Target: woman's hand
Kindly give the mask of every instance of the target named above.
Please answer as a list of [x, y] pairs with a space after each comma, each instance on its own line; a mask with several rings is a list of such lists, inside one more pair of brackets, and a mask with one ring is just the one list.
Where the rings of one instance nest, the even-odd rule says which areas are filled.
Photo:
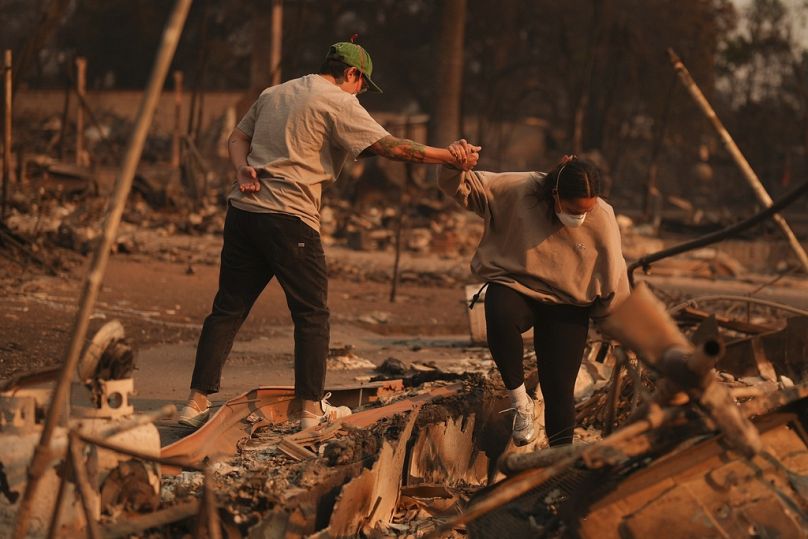
[[481, 146], [474, 146], [464, 139], [460, 139], [450, 144], [447, 148], [454, 159], [454, 165], [463, 170], [469, 170], [477, 165]]
[[248, 165], [244, 165], [238, 168], [237, 178], [239, 190], [244, 193], [257, 193], [260, 189], [260, 183], [257, 178], [257, 173], [254, 167]]

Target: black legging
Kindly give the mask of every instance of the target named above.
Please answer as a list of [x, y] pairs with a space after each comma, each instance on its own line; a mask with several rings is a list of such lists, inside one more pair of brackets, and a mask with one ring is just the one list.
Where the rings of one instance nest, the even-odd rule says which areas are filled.
[[538, 377], [545, 404], [545, 427], [550, 446], [572, 443], [575, 422], [574, 386], [581, 363], [588, 332], [589, 318], [589, 308], [571, 305], [544, 303], [530, 298], [504, 285], [491, 283], [486, 292], [485, 309], [488, 345], [507, 389], [512, 390], [524, 383], [523, 352], [522, 333], [534, 326], [534, 344], [538, 366]]

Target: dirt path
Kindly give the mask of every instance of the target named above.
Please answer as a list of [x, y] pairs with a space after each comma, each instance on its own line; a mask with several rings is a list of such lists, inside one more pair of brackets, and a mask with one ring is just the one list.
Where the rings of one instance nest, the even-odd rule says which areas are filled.
[[[187, 263], [160, 261], [116, 254], [110, 261], [90, 328], [90, 336], [106, 321], [119, 318], [138, 354], [135, 382], [138, 407], [144, 409], [184, 398], [191, 373], [198, 334], [216, 290], [218, 268], [214, 265], [196, 265], [190, 274]], [[353, 346], [355, 355], [378, 364], [393, 356], [406, 362], [453, 361], [480, 354], [482, 350], [469, 348], [463, 286], [441, 287], [406, 284], [399, 287], [397, 303], [389, 303], [390, 284], [337, 278], [330, 279], [329, 301], [332, 312], [332, 347]], [[0, 326], [0, 378], [21, 371], [57, 364], [62, 358], [69, 334], [87, 261], [60, 277], [39, 276], [22, 280], [22, 284], [5, 287], [6, 302]], [[224, 374], [223, 390], [216, 398], [220, 401], [259, 385], [286, 385], [292, 383], [292, 324], [281, 288], [273, 281], [259, 299], [240, 333]], [[327, 384], [346, 384], [372, 370], [330, 370]], [[389, 253], [363, 253], [361, 263], [386, 265]]]

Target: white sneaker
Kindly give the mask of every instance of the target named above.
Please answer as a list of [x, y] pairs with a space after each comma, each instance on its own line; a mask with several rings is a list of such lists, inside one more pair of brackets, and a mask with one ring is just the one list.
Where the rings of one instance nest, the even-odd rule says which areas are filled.
[[300, 430], [305, 430], [314, 426], [320, 423], [329, 423], [334, 421], [352, 415], [352, 410], [346, 406], [333, 406], [326, 400], [332, 395], [329, 391], [320, 402], [323, 415], [318, 415], [308, 411], [304, 411], [300, 426]]
[[207, 405], [203, 410], [195, 400], [189, 400], [181, 409], [179, 413], [179, 418], [178, 422], [183, 425], [195, 428], [201, 427], [210, 417], [210, 401], [206, 401]]
[[534, 440], [536, 436], [534, 425], [535, 413], [535, 407], [534, 402], [531, 398], [529, 404], [508, 409], [502, 411], [503, 413], [509, 411], [515, 411], [512, 428], [512, 438], [516, 446], [523, 446], [528, 444]]

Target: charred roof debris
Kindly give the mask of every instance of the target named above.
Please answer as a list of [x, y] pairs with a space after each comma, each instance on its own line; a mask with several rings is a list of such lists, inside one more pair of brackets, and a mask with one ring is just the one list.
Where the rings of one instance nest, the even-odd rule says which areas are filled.
[[[291, 387], [260, 387], [226, 402], [202, 428], [190, 434], [162, 419], [168, 411], [137, 415], [128, 403], [133, 356], [118, 322], [106, 324], [88, 344], [76, 372], [69, 422], [57, 431], [46, 476], [49, 495], [37, 499], [31, 516], [34, 535], [85, 533], [97, 537], [142, 535], [170, 537], [218, 528], [221, 536], [332, 537], [490, 537], [507, 530], [519, 536], [640, 536], [675, 522], [677, 534], [799, 536], [806, 527], [808, 456], [806, 435], [808, 316], [774, 317], [770, 306], [752, 306], [758, 325], [720, 324], [715, 315], [696, 320], [684, 309], [663, 303], [642, 283], [600, 332], [592, 332], [576, 390], [578, 425], [573, 446], [546, 449], [546, 438], [520, 449], [510, 444], [506, 393], [494, 371], [460, 375], [436, 371], [427, 383], [417, 379], [425, 369], [399, 369], [353, 387], [331, 387], [333, 404], [350, 406], [355, 414], [338, 422], [297, 433], [292, 420], [298, 415]], [[43, 381], [56, 377], [53, 371], [7, 381], [2, 394], [3, 525], [11, 526], [50, 393]]]

